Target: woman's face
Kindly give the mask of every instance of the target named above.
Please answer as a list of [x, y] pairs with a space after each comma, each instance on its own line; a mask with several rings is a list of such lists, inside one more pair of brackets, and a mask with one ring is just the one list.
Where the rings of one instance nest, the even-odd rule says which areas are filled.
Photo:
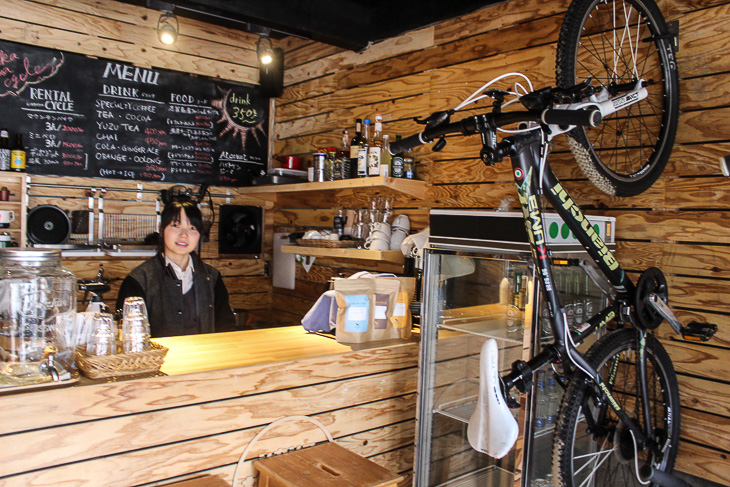
[[163, 231], [165, 254], [174, 261], [176, 257], [182, 258], [186, 257], [197, 248], [200, 237], [199, 229], [191, 224], [185, 212], [181, 209], [177, 219], [173, 220]]

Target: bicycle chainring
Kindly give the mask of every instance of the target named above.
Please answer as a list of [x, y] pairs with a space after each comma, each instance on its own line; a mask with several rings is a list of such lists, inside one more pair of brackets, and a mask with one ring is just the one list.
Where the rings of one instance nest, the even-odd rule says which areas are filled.
[[648, 330], [656, 329], [662, 322], [663, 318], [659, 312], [653, 307], [650, 301], [651, 295], [657, 295], [664, 303], [668, 302], [668, 288], [666, 279], [661, 270], [655, 267], [651, 267], [643, 272], [637, 284], [636, 300], [635, 307], [639, 323]]

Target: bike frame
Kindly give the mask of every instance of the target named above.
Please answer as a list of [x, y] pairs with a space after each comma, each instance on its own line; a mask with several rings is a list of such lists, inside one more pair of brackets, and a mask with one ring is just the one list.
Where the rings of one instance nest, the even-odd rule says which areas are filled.
[[[512, 161], [513, 174], [518, 193], [533, 258], [546, 305], [549, 312], [554, 342], [521, 367], [513, 366], [513, 371], [502, 378], [506, 391], [515, 385], [522, 390], [530, 383], [533, 372], [550, 363], [560, 361], [568, 372], [581, 369], [585, 373], [586, 387], [595, 386], [595, 398], [599, 399], [603, 408], [607, 403], [631, 430], [639, 447], [649, 446], [657, 457], [661, 453], [652, 438], [653, 431], [642, 431], [621, 407], [610, 391], [611, 377], [608, 385], [577, 350], [566, 334], [567, 330], [566, 318], [554, 282], [550, 254], [544, 229], [541, 197], [544, 196], [574, 234], [604, 276], [613, 286], [618, 294], [615, 302], [592, 317], [586, 319], [586, 325], [576, 332], [571, 332], [572, 340], [577, 346], [592, 332], [603, 327], [610, 321], [617, 317], [624, 321], [628, 321], [637, 329], [639, 338], [637, 342], [640, 382], [643, 397], [648, 397], [648, 386], [646, 376], [645, 330], [631, 317], [629, 310], [637, 289], [555, 175], [540, 153], [543, 146], [542, 130], [538, 129], [518, 134], [504, 139], [503, 143], [512, 147], [509, 156]], [[649, 402], [643, 399], [642, 404], [645, 425], [651, 428]]]

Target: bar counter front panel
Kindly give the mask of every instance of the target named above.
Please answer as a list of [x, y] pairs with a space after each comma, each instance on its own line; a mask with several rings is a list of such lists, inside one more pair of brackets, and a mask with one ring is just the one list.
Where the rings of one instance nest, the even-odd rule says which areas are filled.
[[[294, 415], [307, 415], [321, 420], [338, 443], [394, 472], [403, 473], [406, 479], [399, 485], [409, 485], [413, 462], [414, 424], [418, 370], [418, 341], [379, 342], [363, 348], [341, 344], [332, 339], [306, 332], [299, 326], [159, 339], [154, 340], [170, 348], [160, 375], [130, 380], [82, 380], [77, 386], [0, 396], [0, 409], [4, 415], [0, 428], [0, 486], [110, 486], [159, 485], [204, 474], [216, 475], [230, 484], [241, 453], [259, 430], [278, 418]], [[325, 439], [320, 429], [308, 424], [284, 424], [257, 440], [248, 457], [255, 459], [258, 455]], [[250, 460], [243, 471], [250, 472]]]

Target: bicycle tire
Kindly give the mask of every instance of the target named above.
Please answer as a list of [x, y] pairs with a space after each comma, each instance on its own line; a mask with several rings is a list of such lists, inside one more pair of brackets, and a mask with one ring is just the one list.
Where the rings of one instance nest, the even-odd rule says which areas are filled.
[[[591, 77], [593, 84], [627, 83], [641, 79], [648, 81], [649, 97], [609, 116], [597, 128], [577, 127], [567, 134], [571, 150], [584, 174], [597, 188], [612, 196], [635, 196], [647, 190], [661, 175], [670, 156], [677, 130], [679, 111], [679, 84], [673, 36], [669, 35], [663, 16], [653, 0], [575, 0], [571, 4], [564, 18], [559, 36], [556, 59], [556, 84], [562, 88], [569, 88]], [[630, 22], [619, 20], [626, 12]]]
[[[636, 477], [635, 452], [631, 434], [608, 404], [603, 406], [604, 417], [597, 420], [599, 427], [595, 435], [588, 432], [584, 406], [595, 416], [598, 410], [593, 401], [592, 389], [582, 380], [573, 380], [569, 385], [563, 397], [556, 426], [553, 450], [553, 479], [555, 487], [567, 487], [611, 485], [625, 487], [641, 485]], [[663, 458], [654, 458], [646, 451], [639, 451], [639, 468], [644, 461], [665, 472], [671, 472], [677, 453], [680, 429], [680, 407], [678, 385], [672, 362], [664, 348], [653, 335], [646, 335], [647, 371], [653, 424], [656, 433], [655, 438], [664, 450]], [[586, 355], [586, 359], [597, 369], [618, 401], [630, 417], [646, 432], [642, 412], [636, 409], [636, 398], [640, 396], [634, 359], [639, 333], [631, 327], [610, 333], [594, 344]], [[613, 366], [617, 366], [613, 385], [609, 385], [608, 374]]]

